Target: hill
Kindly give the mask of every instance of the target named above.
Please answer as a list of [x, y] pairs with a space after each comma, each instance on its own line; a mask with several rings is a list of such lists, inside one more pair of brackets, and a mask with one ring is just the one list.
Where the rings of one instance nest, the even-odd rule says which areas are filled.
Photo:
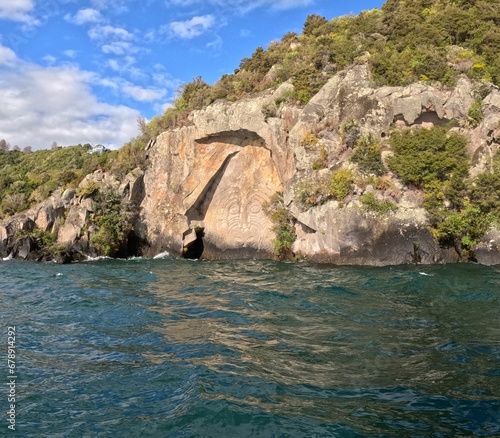
[[382, 8], [363, 12], [355, 16], [343, 16], [329, 20], [319, 15], [310, 15], [304, 24], [302, 34], [288, 33], [279, 41], [272, 42], [266, 50], [259, 46], [250, 58], [244, 58], [233, 74], [225, 75], [211, 87], [199, 77], [183, 86], [173, 108], [168, 108], [164, 114], [153, 119], [147, 128], [153, 137], [164, 130], [184, 123], [190, 111], [203, 108], [219, 99], [234, 101], [289, 81], [295, 86], [292, 92], [282, 98], [298, 104], [306, 104], [332, 76], [352, 64], [369, 62], [374, 82], [378, 85], [401, 86], [420, 81], [427, 82], [437, 82], [450, 87], [455, 85], [458, 77], [463, 74], [474, 80], [483, 80], [498, 86], [500, 82], [500, 10], [497, 0], [472, 0], [450, 1], [419, 0], [408, 2], [397, 0], [388, 0]]

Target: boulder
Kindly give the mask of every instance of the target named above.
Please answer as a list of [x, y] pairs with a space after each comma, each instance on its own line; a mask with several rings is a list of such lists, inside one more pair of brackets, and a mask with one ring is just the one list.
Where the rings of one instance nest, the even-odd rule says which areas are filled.
[[35, 241], [32, 237], [26, 236], [18, 239], [13, 248], [13, 253], [14, 257], [22, 259], [27, 259], [30, 253], [37, 250], [38, 247]]

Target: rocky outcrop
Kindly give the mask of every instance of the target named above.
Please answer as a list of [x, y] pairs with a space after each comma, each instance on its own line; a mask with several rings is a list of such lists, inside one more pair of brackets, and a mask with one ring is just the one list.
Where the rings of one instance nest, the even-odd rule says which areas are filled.
[[[395, 126], [420, 126], [424, 128], [455, 121], [459, 132], [469, 138], [469, 154], [475, 157], [473, 171], [479, 172], [496, 151], [500, 117], [498, 91], [492, 88], [483, 103], [485, 118], [475, 130], [468, 126], [468, 111], [474, 100], [475, 85], [464, 76], [453, 90], [422, 83], [402, 87], [376, 87], [371, 81], [368, 66], [358, 65], [333, 77], [303, 109], [284, 104], [277, 106], [276, 99], [291, 89], [291, 84], [284, 84], [276, 90], [234, 103], [218, 102], [191, 114], [188, 125], [162, 133], [150, 146], [148, 168], [144, 177], [145, 193], [141, 214], [142, 232], [155, 252], [166, 251], [177, 254], [193, 239], [195, 227], [204, 227], [205, 258], [272, 257], [274, 235], [271, 222], [262, 207], [275, 192], [284, 192], [285, 203], [294, 216], [297, 239], [293, 247], [296, 254], [314, 261], [343, 264], [385, 265], [411, 262], [434, 263], [460, 261], [460, 255], [453, 249], [440, 248], [431, 235], [421, 197], [414, 196], [392, 176], [394, 186], [400, 185], [396, 192], [387, 194], [398, 206], [397, 211], [382, 215], [368, 214], [360, 205], [358, 196], [365, 192], [361, 189], [342, 206], [333, 201], [306, 211], [296, 202], [296, 187], [304, 180], [311, 178], [313, 164], [321, 147], [328, 158], [328, 171], [348, 165], [349, 147], [347, 126], [355, 124], [354, 142], [360, 135], [371, 134], [383, 143]], [[491, 238], [487, 248], [478, 252], [477, 258], [483, 263], [500, 263], [500, 255], [497, 240]], [[319, 141], [315, 148], [305, 147], [303, 140], [311, 131]], [[391, 154], [390, 149], [384, 149], [383, 158]]]
[[[48, 199], [29, 210], [0, 221], [0, 258], [16, 258], [35, 261], [46, 261], [51, 260], [61, 263], [68, 263], [85, 259], [87, 255], [98, 255], [95, 248], [91, 244], [91, 238], [97, 231], [90, 220], [96, 209], [96, 203], [91, 196], [77, 194], [91, 187], [101, 191], [111, 190], [121, 196], [123, 202], [138, 205], [142, 201], [144, 194], [143, 180], [144, 172], [138, 168], [127, 174], [123, 181], [119, 181], [112, 175], [99, 170], [85, 177], [79, 185], [77, 190], [70, 189], [54, 192]], [[130, 245], [131, 255], [135, 255], [139, 249], [139, 245]], [[42, 237], [53, 239], [54, 243], [48, 248]]]

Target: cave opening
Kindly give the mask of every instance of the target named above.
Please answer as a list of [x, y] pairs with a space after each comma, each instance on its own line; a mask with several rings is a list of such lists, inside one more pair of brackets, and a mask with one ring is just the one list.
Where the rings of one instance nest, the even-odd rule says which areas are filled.
[[200, 259], [202, 255], [204, 250], [204, 246], [203, 237], [205, 236], [204, 227], [197, 226], [194, 230], [195, 232], [196, 238], [192, 241], [185, 245], [184, 246], [182, 252], [182, 257], [186, 259]]

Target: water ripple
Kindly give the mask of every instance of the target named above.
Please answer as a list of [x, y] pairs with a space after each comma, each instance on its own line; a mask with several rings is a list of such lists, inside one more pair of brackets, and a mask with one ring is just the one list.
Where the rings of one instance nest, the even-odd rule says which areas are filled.
[[104, 260], [66, 266], [9, 261], [0, 263], [1, 319], [18, 328], [18, 427], [23, 437], [143, 437], [413, 437], [500, 436], [500, 269], [474, 265], [376, 268], [338, 267], [253, 261], [205, 262], [193, 263], [171, 258], [127, 261]]

